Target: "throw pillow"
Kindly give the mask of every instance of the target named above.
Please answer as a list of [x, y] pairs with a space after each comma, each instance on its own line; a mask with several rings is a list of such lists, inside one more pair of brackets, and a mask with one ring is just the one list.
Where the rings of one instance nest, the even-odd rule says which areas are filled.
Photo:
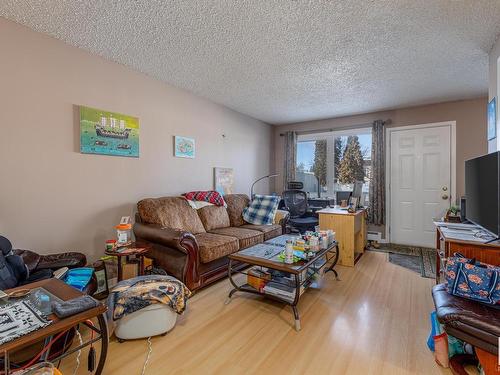
[[243, 219], [248, 223], [256, 225], [269, 225], [273, 224], [273, 220], [279, 203], [280, 197], [276, 196], [260, 195], [256, 195], [250, 204], [250, 205], [243, 210]]

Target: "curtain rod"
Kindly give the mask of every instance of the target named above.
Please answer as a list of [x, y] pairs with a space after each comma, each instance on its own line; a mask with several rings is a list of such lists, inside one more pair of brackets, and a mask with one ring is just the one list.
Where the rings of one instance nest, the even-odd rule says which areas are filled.
[[[338, 131], [348, 130], [367, 127], [371, 127], [373, 124], [373, 122], [369, 122], [371, 123], [358, 124], [341, 127], [334, 128], [320, 129], [309, 130], [297, 131], [296, 132], [297, 135], [304, 135], [309, 134], [322, 133]], [[390, 124], [392, 120], [386, 120], [385, 119], [384, 124]], [[285, 136], [285, 133], [281, 133], [278, 135], [282, 136]]]

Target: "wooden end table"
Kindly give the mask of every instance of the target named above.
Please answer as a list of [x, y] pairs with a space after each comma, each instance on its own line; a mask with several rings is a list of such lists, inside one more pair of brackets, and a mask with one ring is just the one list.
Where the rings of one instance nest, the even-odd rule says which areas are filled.
[[[124, 246], [117, 246], [116, 249], [110, 250], [106, 250], [104, 254], [111, 256], [116, 256], [118, 259], [117, 263], [118, 273], [117, 277], [119, 282], [123, 280], [123, 276], [122, 257], [125, 257], [125, 261], [128, 263], [132, 255], [139, 260], [139, 276], [144, 275], [144, 257], [150, 250], [150, 246], [141, 243], [133, 242], [128, 245]], [[121, 252], [118, 250], [125, 249]], [[135, 249], [131, 251], [131, 249]]]

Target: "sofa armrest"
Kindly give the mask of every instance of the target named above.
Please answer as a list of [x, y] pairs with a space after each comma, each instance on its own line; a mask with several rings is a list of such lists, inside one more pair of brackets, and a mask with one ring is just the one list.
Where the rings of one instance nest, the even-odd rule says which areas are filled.
[[55, 270], [64, 267], [72, 268], [83, 267], [87, 264], [86, 256], [84, 254], [77, 252], [70, 252], [41, 255], [29, 250], [16, 249], [14, 253], [22, 257], [30, 272], [33, 272], [46, 269]]
[[192, 233], [176, 229], [163, 227], [153, 224], [136, 223], [134, 225], [134, 233], [138, 241], [145, 241], [151, 243], [153, 247], [153, 254], [158, 254], [169, 252], [175, 252], [184, 254], [186, 258], [183, 269], [180, 273], [182, 275], [181, 279], [190, 289], [194, 289], [198, 287], [200, 277], [198, 269], [200, 261], [197, 241]]

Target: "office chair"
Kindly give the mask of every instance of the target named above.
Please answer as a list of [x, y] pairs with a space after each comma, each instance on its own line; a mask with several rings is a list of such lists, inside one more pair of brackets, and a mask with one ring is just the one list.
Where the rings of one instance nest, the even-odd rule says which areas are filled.
[[318, 218], [308, 212], [308, 204], [306, 192], [299, 190], [287, 190], [283, 192], [282, 196], [284, 203], [285, 209], [289, 211], [290, 215], [289, 224], [292, 228], [302, 234], [309, 230], [313, 231], [319, 222]]

